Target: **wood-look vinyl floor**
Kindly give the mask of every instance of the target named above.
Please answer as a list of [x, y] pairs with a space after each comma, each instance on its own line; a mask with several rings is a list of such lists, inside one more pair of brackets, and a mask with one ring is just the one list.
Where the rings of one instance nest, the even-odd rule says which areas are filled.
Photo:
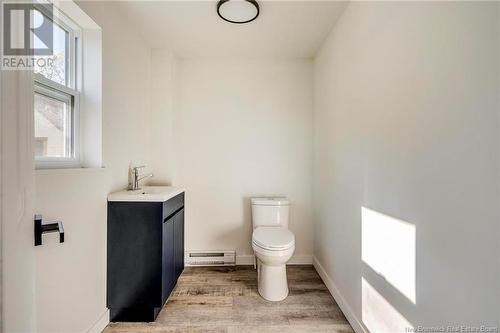
[[258, 332], [295, 333], [299, 332], [316, 333], [341, 333], [354, 332], [313, 266], [292, 265], [287, 267], [289, 290], [289, 296], [281, 302], [269, 302], [259, 296], [257, 288], [257, 275], [252, 266], [220, 267], [189, 267], [185, 269], [172, 293], [155, 322], [151, 323], [110, 323], [103, 333], [153, 333], [182, 332], [237, 333]]

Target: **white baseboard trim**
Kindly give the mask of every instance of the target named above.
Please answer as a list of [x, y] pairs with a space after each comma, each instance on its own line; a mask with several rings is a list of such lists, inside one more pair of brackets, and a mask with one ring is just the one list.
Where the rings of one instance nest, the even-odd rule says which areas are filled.
[[[292, 265], [311, 265], [313, 262], [313, 256], [311, 255], [294, 255], [287, 264]], [[253, 265], [254, 263], [253, 255], [237, 255], [236, 258], [236, 265]]]
[[101, 333], [106, 327], [109, 323], [110, 322], [110, 318], [109, 309], [105, 309], [107, 310], [101, 315], [87, 332], [88, 333]]
[[343, 297], [333, 281], [328, 275], [326, 271], [317, 259], [316, 257], [313, 257], [313, 265], [327, 287], [349, 322], [352, 327], [356, 333], [368, 333], [361, 321], [357, 317], [352, 309]]

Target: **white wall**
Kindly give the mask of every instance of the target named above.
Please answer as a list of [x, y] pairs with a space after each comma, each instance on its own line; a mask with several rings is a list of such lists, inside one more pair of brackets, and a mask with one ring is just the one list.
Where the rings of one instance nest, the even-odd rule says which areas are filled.
[[170, 50], [157, 50], [153, 49], [151, 55], [151, 141], [152, 153], [150, 158], [151, 162], [151, 169], [154, 173], [154, 177], [151, 182], [156, 185], [172, 184], [173, 179], [176, 168], [176, 159], [174, 153], [174, 110], [177, 87], [176, 81], [177, 73], [177, 56]]
[[173, 183], [186, 187], [186, 250], [236, 250], [238, 255], [253, 255], [251, 245], [251, 223], [249, 198], [258, 195], [286, 195], [292, 201], [290, 229], [296, 234], [296, 255], [312, 255], [311, 179], [312, 175], [312, 64], [310, 60], [277, 60], [220, 58], [216, 59], [179, 59], [177, 74], [177, 99], [174, 114], [174, 151], [176, 162]]
[[[341, 303], [373, 332], [377, 332], [400, 314], [412, 325], [498, 325], [499, 303], [498, 287], [499, 199], [499, 81], [499, 18], [498, 3], [448, 2], [351, 2], [322, 48], [315, 62], [315, 130], [314, 197], [316, 218], [314, 254], [342, 297]], [[361, 259], [361, 210], [362, 206], [407, 222], [416, 228], [416, 301], [415, 305], [395, 287], [399, 283], [386, 274], [385, 279]], [[362, 293], [362, 277], [377, 293]], [[373, 300], [385, 303], [388, 310], [380, 313], [382, 306], [370, 308]], [[382, 265], [401, 253], [394, 251], [381, 259]], [[386, 245], [381, 230], [380, 249]]]
[[127, 170], [130, 159], [149, 164], [151, 119], [150, 104], [150, 67], [151, 57], [150, 48], [137, 34], [132, 24], [118, 16], [114, 5], [104, 2], [80, 2], [79, 6], [101, 26], [102, 32], [103, 122], [103, 158], [105, 169], [38, 170], [36, 174], [36, 211], [48, 219], [61, 219], [64, 223], [66, 237], [64, 245], [57, 243], [57, 235], [44, 236], [44, 245], [35, 249], [36, 255], [36, 294], [37, 328], [40, 332], [87, 332], [106, 312], [105, 302], [106, 224], [106, 196], [111, 191], [124, 188], [127, 184]]

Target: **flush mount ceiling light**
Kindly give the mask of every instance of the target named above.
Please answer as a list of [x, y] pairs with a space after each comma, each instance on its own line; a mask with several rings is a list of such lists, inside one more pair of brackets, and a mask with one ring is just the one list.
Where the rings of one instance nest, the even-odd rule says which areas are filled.
[[224, 20], [231, 23], [239, 24], [248, 23], [254, 20], [259, 16], [260, 10], [258, 3], [254, 0], [220, 0], [217, 5], [217, 12], [220, 17]]

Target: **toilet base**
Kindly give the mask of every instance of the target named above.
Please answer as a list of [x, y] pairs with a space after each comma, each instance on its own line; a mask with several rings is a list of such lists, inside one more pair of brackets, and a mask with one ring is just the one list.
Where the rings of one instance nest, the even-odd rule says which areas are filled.
[[260, 295], [265, 299], [269, 301], [281, 301], [285, 299], [288, 295], [288, 288], [286, 272], [286, 264], [280, 265], [274, 265], [272, 266], [263, 264], [259, 259], [258, 268], [258, 290]]

